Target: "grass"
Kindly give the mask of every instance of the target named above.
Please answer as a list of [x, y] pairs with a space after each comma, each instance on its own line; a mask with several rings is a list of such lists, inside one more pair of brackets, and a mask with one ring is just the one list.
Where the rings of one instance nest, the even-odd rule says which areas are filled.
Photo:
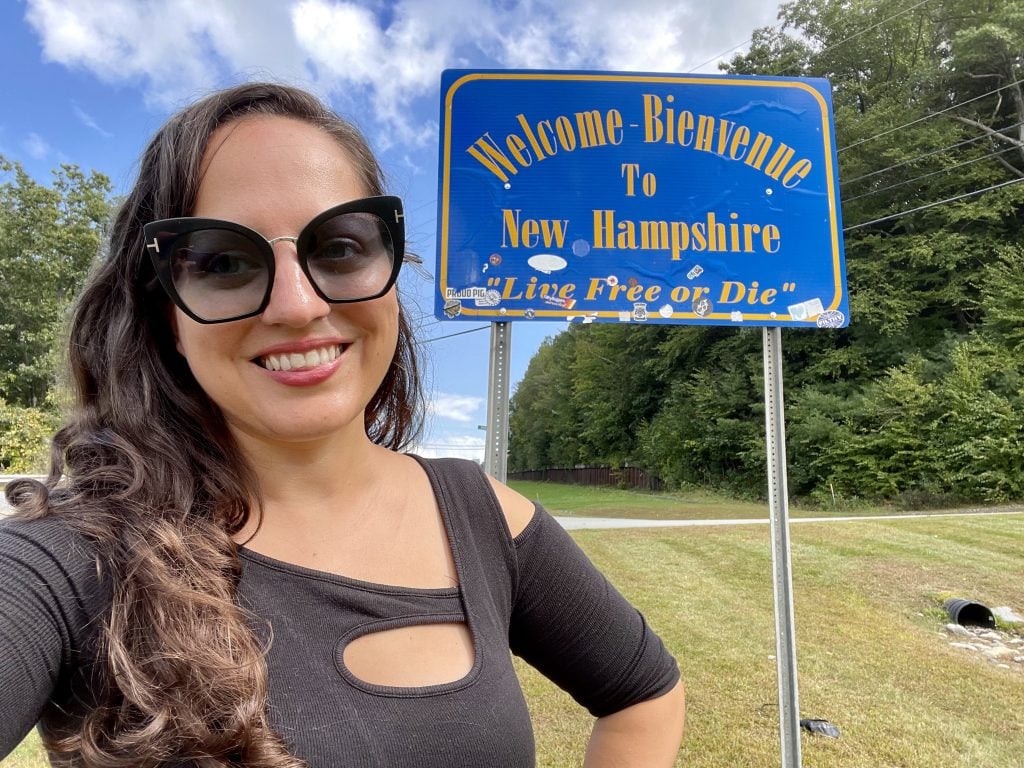
[[[1024, 611], [1024, 514], [863, 521], [794, 525], [791, 534], [801, 716], [829, 719], [843, 732], [839, 740], [803, 734], [803, 764], [817, 768], [992, 768], [1024, 767], [1024, 664], [1005, 669], [949, 645], [940, 599], [953, 594]], [[775, 650], [769, 530], [764, 526], [578, 531], [573, 536], [617, 587], [641, 610], [677, 658], [688, 690], [688, 725], [677, 766], [691, 768], [774, 768], [779, 762]], [[533, 671], [520, 664], [521, 677], [535, 723], [539, 767], [564, 768], [579, 766], [592, 720], [563, 693]], [[622, 500], [621, 492], [572, 488], [568, 496], [582, 499], [579, 514], [603, 514], [599, 501]], [[20, 750], [0, 763], [1, 768], [34, 768], [45, 765], [33, 735]], [[636, 502], [629, 511], [648, 518], [659, 510]], [[744, 507], [719, 510], [722, 516], [741, 517]], [[686, 498], [658, 500], [684, 509]], [[543, 502], [561, 513], [559, 495]], [[542, 483], [540, 492], [560, 490]]]
[[[993, 605], [1024, 606], [1024, 515], [801, 525], [791, 531], [801, 716], [826, 718], [841, 728], [841, 739], [802, 736], [804, 764], [818, 768], [1002, 768], [1024, 765], [1024, 664], [1007, 670], [948, 646], [940, 597], [953, 592]], [[688, 727], [677, 766], [767, 768], [779, 763], [776, 676], [769, 534], [765, 528], [735, 528], [581, 531], [575, 537], [604, 572], [641, 609], [677, 657], [688, 691]], [[539, 765], [561, 768], [578, 764], [590, 722], [567, 697], [530, 670], [522, 672], [537, 727]]]
[[540, 503], [550, 512], [557, 515], [655, 519], [750, 518], [768, 517], [766, 504], [739, 501], [705, 491], [694, 491], [686, 493], [653, 493], [596, 486], [573, 485], [547, 482], [513, 481], [510, 486], [525, 496]]
[[[637, 519], [767, 519], [769, 515], [767, 502], [742, 501], [711, 491], [696, 489], [679, 492], [648, 492], [596, 486], [589, 486], [529, 481], [511, 481], [510, 486], [527, 497], [540, 503], [552, 514], [568, 516], [586, 516]], [[849, 504], [824, 508], [790, 504], [790, 517], [835, 517], [868, 516], [900, 513], [895, 507], [861, 504]], [[926, 510], [932, 513], [943, 510]]]

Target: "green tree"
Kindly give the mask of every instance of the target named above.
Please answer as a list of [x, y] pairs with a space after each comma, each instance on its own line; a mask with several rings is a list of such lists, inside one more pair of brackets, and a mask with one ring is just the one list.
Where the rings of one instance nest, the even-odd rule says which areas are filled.
[[531, 360], [526, 374], [510, 400], [509, 468], [513, 471], [551, 467], [571, 467], [580, 461], [578, 438], [581, 423], [572, 398], [572, 367], [576, 351], [576, 335], [565, 332], [545, 341]]
[[639, 426], [657, 412], [665, 387], [654, 371], [650, 361], [656, 356], [659, 343], [666, 336], [667, 328], [611, 325], [575, 325], [571, 332], [576, 336], [575, 355], [571, 368], [572, 380], [572, 400], [580, 421], [579, 443], [581, 461], [589, 463], [604, 463], [617, 466], [634, 457]]
[[56, 361], [55, 350], [70, 303], [99, 252], [103, 229], [111, 210], [109, 179], [96, 171], [86, 175], [75, 166], [65, 165], [55, 172], [52, 187], [37, 184], [19, 165], [0, 157], [0, 330], [0, 397], [12, 406], [42, 407], [54, 382]]
[[[1024, 407], [1024, 182], [1024, 117], [1024, 4], [1002, 0], [945, 0], [941, 3], [909, 3], [892, 0], [796, 0], [781, 5], [779, 27], [754, 30], [750, 50], [722, 68], [731, 73], [828, 77], [833, 89], [851, 315], [851, 327], [838, 332], [786, 331], [783, 336], [791, 488], [795, 493], [941, 501], [949, 498], [993, 500], [1024, 495], [1020, 417]], [[634, 328], [628, 343], [648, 358], [625, 354], [611, 342], [621, 330], [591, 333], [563, 361], [574, 374], [565, 389], [574, 401], [576, 455], [611, 457], [631, 452], [668, 481], [708, 483], [743, 490], [764, 488], [760, 335], [726, 328], [678, 327], [665, 330]], [[640, 420], [624, 418], [628, 406], [643, 414]], [[660, 407], [643, 399], [649, 391], [663, 400]], [[548, 434], [545, 424], [534, 423], [537, 434]]]

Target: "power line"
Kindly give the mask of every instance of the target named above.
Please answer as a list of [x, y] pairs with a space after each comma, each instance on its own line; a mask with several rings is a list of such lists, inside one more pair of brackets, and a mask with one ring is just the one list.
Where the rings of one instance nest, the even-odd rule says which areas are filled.
[[[916, 4], [894, 14], [870, 26], [819, 51], [814, 54], [819, 56], [840, 46], [881, 25], [886, 23], [927, 3], [932, 0], [920, 0]], [[714, 56], [698, 65], [693, 69], [698, 70], [704, 66], [753, 41], [753, 37], [748, 39]], [[784, 23], [777, 23], [766, 28], [774, 30], [784, 27]], [[775, 74], [780, 77], [792, 69], [792, 67]]]
[[924, 179], [969, 165], [984, 160], [993, 158], [1011, 151], [1019, 151], [1019, 147], [1008, 147], [1008, 148], [982, 156], [978, 157], [922, 175], [848, 198], [842, 200], [843, 203], [849, 203], [859, 199], [877, 194], [893, 189]]
[[[838, 42], [819, 51], [815, 52], [815, 56], [820, 56], [825, 53], [831, 51], [869, 31], [878, 27], [929, 2], [931, 0], [921, 0], [918, 3], [894, 14]], [[792, 69], [792, 67], [777, 74], [781, 76]]]
[[974, 191], [936, 202], [925, 205], [906, 211], [883, 217], [859, 224], [844, 228], [844, 233], [882, 222], [899, 218], [947, 203], [950, 203], [1000, 188], [1010, 186], [1019, 183], [1024, 182], [1024, 178], [1018, 178], [982, 189]]
[[467, 334], [488, 330], [489, 326], [483, 326], [485, 327], [474, 328], [468, 330], [431, 338], [421, 340], [417, 343], [425, 344]]
[[455, 449], [476, 450], [483, 449], [487, 446], [483, 443], [479, 444], [449, 444], [427, 443], [419, 443], [418, 447], [424, 448], [441, 449]]
[[924, 116], [882, 132], [858, 141], [837, 150], [837, 154], [841, 153], [847, 150], [881, 137], [940, 115], [962, 106], [992, 95], [1004, 89], [1018, 85], [1023, 81], [1017, 80], [989, 92], [952, 105], [942, 110]]
[[[843, 182], [846, 185], [852, 184], [861, 180], [872, 177], [917, 161], [933, 155], [937, 154], [972, 143], [983, 140], [990, 137], [984, 135], [980, 135], [959, 142], [940, 149], [933, 150], [914, 157], [886, 167]], [[1001, 132], [1024, 124], [1024, 121], [1021, 121], [997, 130]]]
[[[702, 67], [719, 59], [723, 56], [734, 51], [748, 43], [752, 42], [753, 38], [748, 38], [748, 39], [712, 57], [693, 68], [695, 72], [701, 69]], [[769, 27], [770, 29], [774, 29], [780, 25], [776, 24]]]

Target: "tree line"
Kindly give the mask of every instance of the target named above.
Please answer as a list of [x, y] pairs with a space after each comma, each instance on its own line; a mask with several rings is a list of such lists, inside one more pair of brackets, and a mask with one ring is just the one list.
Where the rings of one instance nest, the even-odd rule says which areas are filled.
[[98, 256], [112, 208], [111, 185], [107, 177], [95, 171], [87, 174], [72, 165], [63, 165], [54, 172], [51, 186], [37, 183], [19, 165], [0, 156], [0, 472], [41, 471], [47, 443], [59, 420], [60, 400], [58, 382], [61, 340], [67, 312], [73, 299]]
[[[832, 82], [851, 313], [851, 327], [837, 331], [784, 329], [783, 342], [790, 491], [814, 499], [888, 499], [914, 506], [961, 501], [997, 501], [1024, 497], [1024, 253], [1024, 92], [1024, 4], [995, 0], [796, 0], [781, 6], [778, 25], [754, 31], [749, 50], [722, 67], [729, 73], [826, 77]], [[692, 326], [573, 325], [541, 346], [511, 400], [509, 468], [519, 470], [587, 463], [637, 463], [675, 486], [695, 484], [755, 495], [766, 491], [761, 330]]]

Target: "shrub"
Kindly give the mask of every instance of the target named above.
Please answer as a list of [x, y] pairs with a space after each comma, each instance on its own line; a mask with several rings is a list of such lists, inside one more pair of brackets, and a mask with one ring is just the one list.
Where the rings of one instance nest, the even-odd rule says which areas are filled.
[[48, 441], [58, 426], [58, 417], [55, 412], [43, 409], [17, 406], [0, 399], [0, 471], [7, 473], [37, 473], [45, 471]]

